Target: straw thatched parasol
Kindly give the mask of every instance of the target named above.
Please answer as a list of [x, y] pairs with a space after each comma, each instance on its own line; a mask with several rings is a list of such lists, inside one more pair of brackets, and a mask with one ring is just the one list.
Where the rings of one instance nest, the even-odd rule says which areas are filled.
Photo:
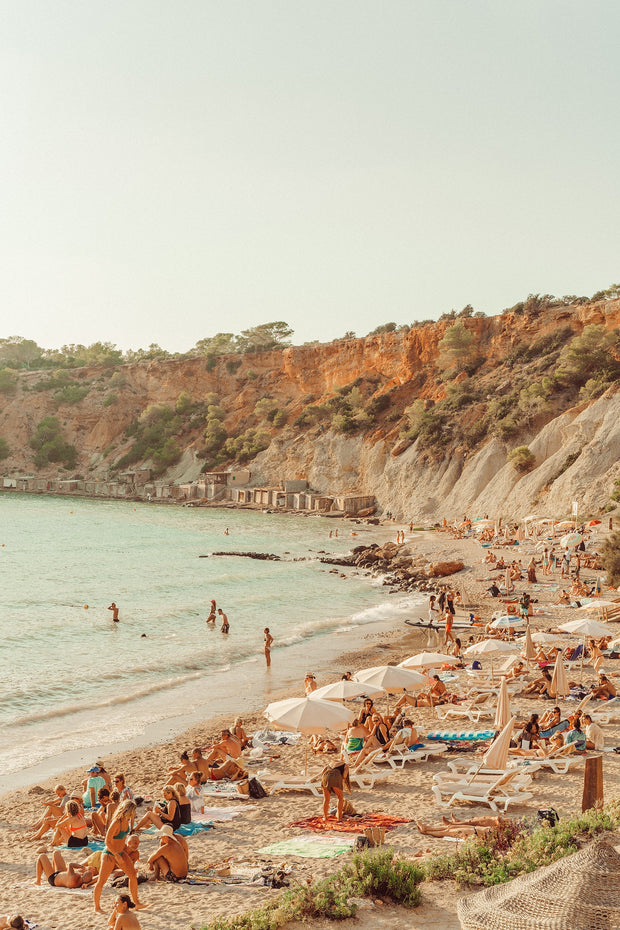
[[604, 840], [597, 840], [576, 853], [505, 884], [494, 886], [476, 894], [464, 897], [457, 903], [457, 911], [463, 930], [618, 930], [620, 926], [620, 855]]

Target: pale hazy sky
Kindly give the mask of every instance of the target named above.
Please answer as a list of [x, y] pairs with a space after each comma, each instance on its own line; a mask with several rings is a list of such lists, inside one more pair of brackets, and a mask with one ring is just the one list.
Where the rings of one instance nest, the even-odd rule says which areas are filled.
[[0, 115], [4, 143], [0, 149], [0, 336], [23, 335], [47, 347], [104, 340], [135, 348], [157, 342], [169, 350], [188, 350], [200, 337], [283, 319], [295, 328], [294, 342], [334, 339], [350, 329], [362, 335], [381, 323], [431, 318], [468, 304], [492, 314], [533, 292], [588, 295], [619, 280], [620, 94], [620, 4], [615, 0], [340, 0], [219, 0], [0, 0]]

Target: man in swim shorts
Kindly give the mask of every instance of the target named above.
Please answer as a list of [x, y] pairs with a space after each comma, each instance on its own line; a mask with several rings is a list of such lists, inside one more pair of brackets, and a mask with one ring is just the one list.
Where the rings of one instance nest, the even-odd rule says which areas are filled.
[[119, 609], [115, 603], [116, 602], [112, 602], [108, 609], [109, 610], [113, 612], [113, 614], [112, 618], [113, 622], [119, 622], [119, 616], [118, 618], [119, 610]]
[[95, 877], [94, 871], [85, 865], [79, 865], [71, 863], [67, 866], [61, 854], [58, 850], [53, 853], [51, 862], [46, 854], [39, 855], [36, 865], [36, 884], [40, 885], [43, 874], [52, 887], [73, 888], [83, 887], [92, 883]]
[[149, 871], [154, 872], [154, 879], [174, 882], [186, 878], [188, 869], [188, 859], [184, 848], [180, 841], [174, 834], [171, 825], [166, 824], [159, 830], [160, 845], [156, 851], [149, 857], [148, 862]]

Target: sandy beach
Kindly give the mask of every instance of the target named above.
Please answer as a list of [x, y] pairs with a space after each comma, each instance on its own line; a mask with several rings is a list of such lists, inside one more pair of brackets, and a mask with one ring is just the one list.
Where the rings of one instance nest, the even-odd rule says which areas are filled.
[[[20, 913], [44, 930], [85, 930], [107, 926], [106, 920], [93, 912], [92, 891], [53, 889], [44, 881], [41, 886], [34, 885], [34, 864], [39, 852], [52, 849], [47, 841], [26, 841], [26, 827], [37, 818], [42, 794], [48, 795], [59, 781], [71, 791], [87, 777], [82, 767], [23, 789], [4, 794], [0, 799], [0, 913]], [[256, 801], [216, 797], [204, 801], [221, 812], [232, 806], [240, 808], [232, 819], [214, 822], [214, 829], [189, 837], [190, 868], [197, 869], [232, 859], [232, 869], [250, 875], [266, 864], [290, 866], [292, 881], [331, 874], [348, 856], [325, 859], [261, 853], [262, 847], [296, 836], [313, 835], [289, 824], [321, 813], [321, 800], [307, 793], [286, 791]], [[421, 855], [427, 850], [452, 851], [455, 843], [420, 835], [414, 820], [437, 824], [442, 817], [429, 788], [433, 773], [445, 768], [445, 760], [438, 756], [423, 764], [410, 764], [396, 773], [388, 769], [372, 790], [353, 790], [351, 798], [357, 812], [393, 814], [411, 820], [389, 833], [385, 839], [401, 856]], [[139, 915], [143, 930], [166, 930], [173, 927], [198, 927], [215, 916], [242, 912], [279, 893], [257, 885], [198, 885], [148, 882], [140, 891], [149, 908]], [[104, 760], [107, 772], [122, 771], [136, 794], [159, 799], [168, 767], [176, 763], [182, 749], [210, 745], [222, 725], [232, 724], [230, 715], [205, 720], [172, 740], [107, 756]], [[463, 558], [467, 569], [446, 581], [483, 606], [476, 612], [485, 619], [498, 605], [494, 599], [480, 599], [489, 582], [488, 566], [483, 563], [486, 551], [473, 539], [451, 539], [446, 533], [407, 533], [406, 546], [433, 559]], [[326, 667], [312, 669], [320, 686], [341, 677], [342, 672], [380, 664], [394, 664], [426, 647], [428, 633], [401, 625], [391, 633], [361, 632], [358, 650], [336, 655]], [[360, 911], [360, 926], [405, 926], [447, 930], [459, 927], [455, 905], [460, 894], [452, 882], [423, 884], [423, 905], [413, 912], [367, 902]], [[553, 807], [564, 817], [580, 811], [584, 769], [581, 763], [564, 776], [541, 771], [534, 774], [532, 801], [509, 808], [510, 817], [535, 816], [538, 808]], [[532, 629], [549, 629], [578, 615], [573, 608], [553, 606], [560, 572], [536, 585]], [[303, 773], [306, 744], [303, 737], [295, 746], [281, 745], [270, 759], [247, 765], [250, 773], [268, 781], [270, 776]], [[620, 772], [620, 759], [613, 753], [604, 753], [604, 772], [606, 799], [615, 793]], [[410, 715], [420, 734], [443, 727], [432, 708], [412, 708]], [[261, 705], [238, 707], [248, 735], [266, 725]], [[551, 702], [516, 699], [511, 703], [518, 720], [547, 709]], [[157, 844], [155, 832], [142, 834], [140, 860], [144, 863]], [[620, 745], [620, 725], [609, 724], [604, 727], [606, 747]], [[457, 816], [488, 813], [488, 808], [471, 805], [454, 809]], [[106, 885], [101, 900], [107, 914], [117, 891]], [[322, 769], [334, 756], [310, 758], [310, 770]], [[397, 525], [378, 529], [377, 538], [395, 538]], [[304, 696], [302, 680], [294, 690], [271, 697]], [[82, 860], [81, 850], [62, 852], [68, 862]], [[594, 680], [593, 669], [587, 666], [583, 673], [586, 684]], [[452, 690], [463, 693], [463, 672]], [[609, 660], [604, 667], [613, 674], [618, 663]], [[375, 703], [382, 710], [387, 700], [383, 696]], [[559, 702], [564, 712], [571, 708], [570, 702]], [[524, 551], [505, 554], [524, 558]], [[533, 586], [517, 584], [518, 592]], [[492, 724], [492, 720], [482, 721], [480, 727]]]

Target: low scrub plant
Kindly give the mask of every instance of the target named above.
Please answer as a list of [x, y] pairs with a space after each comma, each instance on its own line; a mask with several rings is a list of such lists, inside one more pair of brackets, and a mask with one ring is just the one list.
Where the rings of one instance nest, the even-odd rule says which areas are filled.
[[534, 469], [536, 461], [535, 457], [528, 446], [524, 445], [515, 448], [508, 454], [508, 459], [519, 474], [526, 474]]
[[357, 909], [353, 899], [364, 897], [382, 898], [406, 907], [415, 908], [420, 902], [420, 894], [418, 886], [425, 876], [419, 864], [395, 858], [393, 849], [385, 848], [353, 855], [350, 862], [330, 877], [306, 884], [295, 884], [272, 901], [261, 907], [242, 914], [215, 918], [202, 926], [201, 930], [276, 930], [289, 922], [323, 918], [338, 920], [354, 917]]

